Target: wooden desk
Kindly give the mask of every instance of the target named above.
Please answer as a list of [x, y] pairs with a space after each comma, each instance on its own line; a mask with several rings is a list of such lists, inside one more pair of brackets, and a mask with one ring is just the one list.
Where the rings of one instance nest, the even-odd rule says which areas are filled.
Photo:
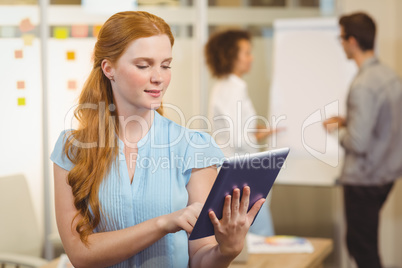
[[[230, 268], [323, 268], [322, 264], [325, 259], [331, 252], [333, 248], [333, 243], [331, 239], [321, 238], [307, 238], [312, 244], [314, 248], [314, 253], [281, 254], [249, 254], [247, 263], [242, 264], [238, 263], [232, 264], [231, 263]], [[41, 268], [56, 268], [58, 263], [58, 259], [56, 259]]]
[[242, 264], [238, 263], [231, 264], [230, 268], [323, 268], [323, 262], [328, 255], [330, 254], [333, 248], [333, 243], [331, 239], [321, 238], [307, 238], [312, 244], [314, 248], [314, 253], [271, 254], [249, 254], [247, 263]]

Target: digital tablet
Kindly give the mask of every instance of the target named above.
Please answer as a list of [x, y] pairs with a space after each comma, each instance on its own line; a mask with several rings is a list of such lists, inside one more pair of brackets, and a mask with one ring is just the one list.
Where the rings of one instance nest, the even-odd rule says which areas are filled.
[[221, 219], [225, 196], [232, 193], [235, 188], [239, 188], [242, 192], [244, 186], [250, 186], [250, 201], [248, 211], [253, 206], [255, 202], [261, 198], [266, 198], [270, 190], [284, 163], [289, 152], [289, 147], [280, 149], [241, 156], [237, 156], [230, 158], [223, 163], [216, 179], [190, 236], [188, 240], [193, 240], [209, 236], [214, 235], [214, 230], [213, 225], [209, 217], [209, 211], [213, 210], [218, 218]]

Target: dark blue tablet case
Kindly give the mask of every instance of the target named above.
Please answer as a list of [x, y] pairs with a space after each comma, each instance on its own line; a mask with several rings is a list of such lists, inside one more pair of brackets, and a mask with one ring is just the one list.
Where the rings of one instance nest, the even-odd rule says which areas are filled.
[[289, 152], [289, 148], [284, 148], [242, 156], [238, 156], [230, 158], [223, 163], [218, 175], [205, 203], [197, 221], [191, 234], [188, 240], [193, 240], [209, 236], [214, 235], [214, 229], [208, 214], [210, 210], [214, 211], [219, 220], [222, 218], [222, 213], [225, 196], [232, 193], [233, 189], [238, 188], [241, 190], [245, 186], [249, 186], [251, 191], [250, 202], [248, 210], [252, 207], [255, 202], [261, 198], [266, 198], [279, 172], [282, 167]]

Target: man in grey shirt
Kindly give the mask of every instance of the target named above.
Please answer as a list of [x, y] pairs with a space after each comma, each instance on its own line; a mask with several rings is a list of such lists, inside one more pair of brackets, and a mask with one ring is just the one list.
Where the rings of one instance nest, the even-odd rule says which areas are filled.
[[402, 175], [402, 86], [401, 81], [393, 71], [380, 63], [374, 54], [375, 23], [366, 13], [356, 13], [341, 17], [339, 21], [341, 32], [340, 38], [346, 55], [349, 59], [353, 59], [359, 67], [358, 73], [351, 84], [347, 100], [347, 118], [335, 117], [325, 120], [324, 125], [330, 133], [337, 129], [341, 145], [345, 150], [345, 159], [340, 181], [343, 186], [347, 228], [347, 244], [349, 253], [354, 259], [360, 268], [382, 267], [378, 249], [378, 233], [379, 213], [393, 185], [394, 181]]

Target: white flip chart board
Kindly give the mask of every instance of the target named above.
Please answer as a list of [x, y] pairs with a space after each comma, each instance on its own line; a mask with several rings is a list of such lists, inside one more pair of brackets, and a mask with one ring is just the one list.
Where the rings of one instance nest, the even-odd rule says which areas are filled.
[[342, 156], [342, 152], [336, 136], [328, 135], [322, 125], [322, 121], [332, 116], [339, 115], [345, 115], [345, 106], [348, 88], [351, 81], [357, 70], [354, 62], [347, 59], [338, 38], [339, 34], [339, 26], [336, 18], [316, 18], [312, 19], [292, 19], [275, 21], [274, 28], [273, 75], [270, 100], [270, 114], [272, 122], [276, 122], [276, 127], [283, 127], [287, 129], [273, 138], [272, 147], [291, 147], [291, 153], [288, 158], [287, 167], [278, 178], [278, 183], [325, 185], [333, 185], [340, 171]]

